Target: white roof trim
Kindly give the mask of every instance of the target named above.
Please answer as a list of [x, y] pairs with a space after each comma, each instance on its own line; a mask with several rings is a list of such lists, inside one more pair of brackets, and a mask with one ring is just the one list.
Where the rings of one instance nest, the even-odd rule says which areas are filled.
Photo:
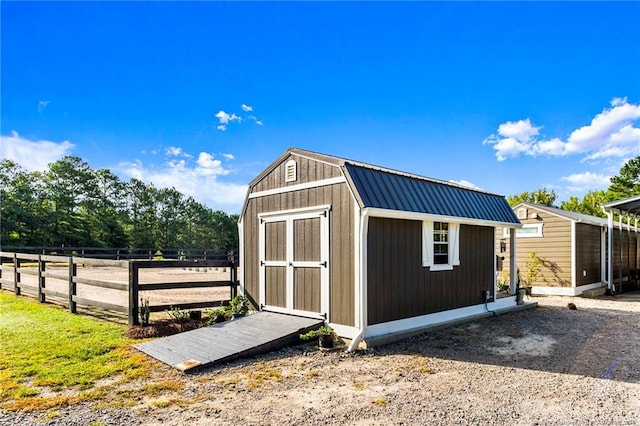
[[511, 223], [486, 220], [461, 217], [451, 216], [437, 215], [425, 213], [411, 212], [395, 210], [391, 210], [369, 207], [364, 209], [370, 217], [377, 217], [398, 219], [426, 221], [435, 221], [456, 223], [480, 226], [488, 226], [492, 227], [499, 226], [511, 228], [522, 228], [522, 223]]

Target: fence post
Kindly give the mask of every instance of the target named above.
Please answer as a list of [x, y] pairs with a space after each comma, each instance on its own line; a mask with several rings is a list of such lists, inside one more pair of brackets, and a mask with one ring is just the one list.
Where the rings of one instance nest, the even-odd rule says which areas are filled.
[[231, 277], [231, 283], [232, 281], [231, 287], [232, 295], [232, 299], [237, 296], [237, 287], [238, 285], [237, 280], [237, 276], [236, 263], [232, 259], [231, 264], [231, 273], [230, 271]]
[[73, 256], [68, 256], [69, 268], [69, 278], [68, 276], [69, 284], [69, 293], [68, 297], [69, 307], [69, 311], [74, 314], [77, 313], [77, 304], [74, 300], [75, 295], [76, 297], [77, 285], [75, 281], [75, 278], [77, 274], [77, 266], [74, 262]]
[[129, 306], [128, 319], [129, 325], [139, 325], [138, 310], [138, 298], [139, 270], [138, 265], [134, 262], [129, 262]]
[[2, 289], [2, 262], [4, 258], [0, 256], [0, 289]]
[[17, 253], [14, 253], [14, 293], [15, 295], [19, 295], [21, 294], [21, 290], [19, 285], [20, 283], [21, 275], [19, 271], [20, 267], [20, 261], [18, 258]]
[[46, 269], [46, 262], [42, 260], [42, 255], [38, 255], [38, 300], [40, 303], [44, 303], [46, 298], [44, 291], [45, 287], [45, 278], [44, 273]]

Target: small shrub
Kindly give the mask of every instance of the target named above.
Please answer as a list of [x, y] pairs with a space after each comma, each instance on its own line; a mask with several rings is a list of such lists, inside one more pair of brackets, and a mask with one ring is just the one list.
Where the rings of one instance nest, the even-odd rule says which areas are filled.
[[241, 295], [237, 295], [237, 296], [233, 298], [230, 302], [231, 313], [245, 314], [248, 312], [249, 308], [248, 300], [245, 296]]
[[319, 328], [300, 335], [300, 339], [307, 341], [309, 340], [318, 339], [322, 335], [333, 335], [335, 339], [337, 336], [332, 328], [327, 326], [323, 326]]
[[231, 311], [230, 307], [226, 306], [211, 310], [206, 312], [208, 319], [206, 322], [207, 325], [211, 325], [211, 324], [223, 322], [232, 319]]
[[170, 318], [174, 321], [178, 323], [182, 323], [190, 321], [189, 320], [189, 312], [174, 306], [170, 306], [170, 308], [167, 312]]

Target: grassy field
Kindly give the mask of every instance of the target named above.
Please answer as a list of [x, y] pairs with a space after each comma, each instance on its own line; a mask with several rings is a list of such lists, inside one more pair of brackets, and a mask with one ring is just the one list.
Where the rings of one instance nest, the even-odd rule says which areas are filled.
[[44, 410], [88, 400], [112, 399], [110, 392], [113, 387], [147, 375], [150, 367], [145, 357], [131, 349], [134, 341], [124, 337], [125, 326], [69, 313], [58, 306], [38, 303], [30, 299], [17, 297], [11, 294], [0, 292], [0, 407], [11, 410]]

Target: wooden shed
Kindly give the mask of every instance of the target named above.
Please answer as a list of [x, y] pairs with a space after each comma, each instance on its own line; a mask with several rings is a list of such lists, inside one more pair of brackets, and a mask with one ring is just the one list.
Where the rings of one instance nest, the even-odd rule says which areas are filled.
[[363, 339], [368, 343], [438, 324], [484, 314], [491, 310], [515, 308], [515, 297], [495, 298], [496, 252], [494, 236], [497, 227], [520, 228], [520, 223], [504, 197], [447, 182], [291, 147], [251, 182], [239, 221], [242, 260], [241, 289], [257, 309], [296, 315], [324, 318], [341, 336], [352, 339], [356, 345]]
[[[577, 296], [589, 291], [607, 290], [613, 294], [623, 291], [638, 289], [640, 282], [640, 240], [638, 236], [638, 213], [640, 209], [640, 197], [610, 203], [602, 206], [609, 215], [608, 219], [567, 211], [561, 209], [529, 203], [520, 203], [512, 208], [524, 226], [516, 232], [517, 243], [516, 264], [520, 269], [523, 276], [526, 272], [529, 253], [535, 253], [542, 263], [540, 272], [532, 288], [532, 294]], [[500, 268], [499, 275], [508, 275], [510, 271], [509, 231], [505, 229], [498, 229], [497, 237], [500, 257], [505, 259], [504, 267]]]
[[[516, 264], [520, 269], [521, 275], [525, 276], [530, 253], [534, 253], [540, 261], [540, 271], [532, 287], [532, 295], [559, 295], [572, 296], [581, 295], [584, 291], [605, 288], [607, 220], [598, 217], [567, 211], [552, 207], [529, 203], [519, 203], [513, 209], [523, 226], [516, 231], [517, 248], [516, 253]], [[497, 229], [499, 253], [505, 260], [502, 273], [507, 276], [510, 271], [509, 229]]]
[[614, 294], [629, 290], [637, 290], [640, 286], [640, 239], [638, 222], [640, 218], [640, 195], [625, 199], [613, 201], [602, 206], [607, 213], [608, 221], [607, 251], [612, 254], [607, 258], [607, 282], [609, 293]]

